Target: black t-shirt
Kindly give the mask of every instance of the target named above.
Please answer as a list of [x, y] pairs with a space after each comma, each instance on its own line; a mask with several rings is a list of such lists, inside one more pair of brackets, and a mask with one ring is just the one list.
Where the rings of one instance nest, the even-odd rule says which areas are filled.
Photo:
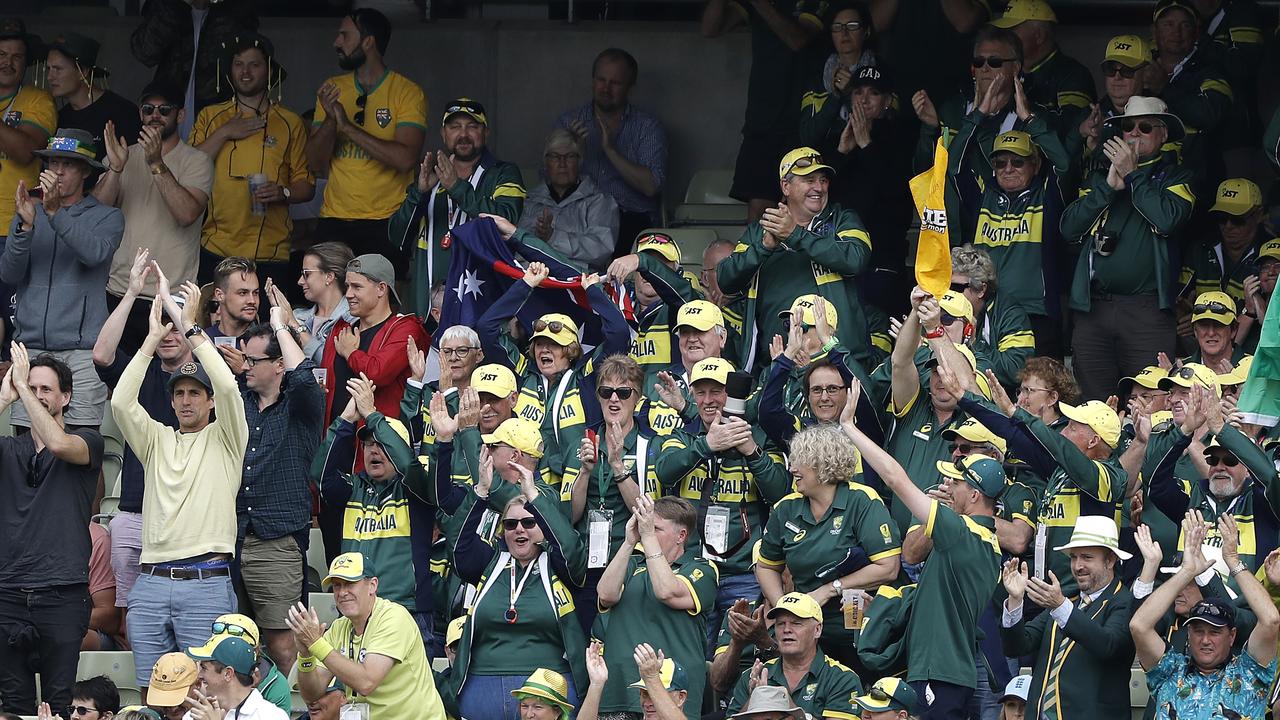
[[48, 447], [37, 454], [33, 433], [0, 439], [0, 548], [4, 548], [5, 558], [0, 564], [0, 588], [40, 588], [87, 583], [91, 546], [88, 524], [103, 454], [103, 439], [96, 430], [81, 428], [71, 432], [85, 439], [91, 459], [87, 465], [73, 465], [58, 459]]
[[58, 112], [58, 128], [76, 128], [91, 133], [101, 152], [105, 125], [108, 120], [115, 123], [115, 134], [130, 145], [136, 143], [141, 132], [141, 122], [138, 106], [125, 98], [111, 91], [104, 91], [99, 98], [84, 108], [77, 110], [66, 104]]
[[[331, 416], [326, 420], [330, 423], [341, 414], [350, 399], [350, 395], [346, 389], [347, 382], [354, 376], [345, 358], [335, 352], [334, 357], [334, 399], [331, 408]], [[370, 349], [381, 328], [388, 320], [384, 321], [366, 328], [361, 327], [359, 350], [366, 352]]]
[[[140, 404], [151, 418], [174, 429], [178, 429], [178, 423], [167, 388], [167, 382], [170, 374], [163, 369], [159, 358], [153, 357], [145, 372], [138, 399]], [[141, 513], [144, 493], [144, 468], [135, 453], [125, 444], [122, 468], [120, 510], [127, 512]], [[113, 365], [105, 367], [95, 365], [99, 378], [110, 388], [114, 390], [125, 368], [132, 359], [133, 355], [117, 351]]]

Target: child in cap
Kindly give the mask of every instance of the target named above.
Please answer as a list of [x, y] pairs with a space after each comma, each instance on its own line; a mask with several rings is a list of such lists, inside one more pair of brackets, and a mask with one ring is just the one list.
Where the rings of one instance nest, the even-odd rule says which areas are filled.
[[998, 720], [1023, 720], [1032, 678], [1032, 675], [1020, 675], [1011, 679], [1007, 685], [1004, 692], [999, 701], [1001, 706], [1000, 714]]

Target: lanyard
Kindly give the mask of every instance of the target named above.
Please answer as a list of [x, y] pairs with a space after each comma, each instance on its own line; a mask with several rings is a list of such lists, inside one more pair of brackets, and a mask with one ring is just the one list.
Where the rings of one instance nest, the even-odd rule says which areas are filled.
[[513, 556], [509, 565], [510, 573], [509, 607], [503, 616], [508, 624], [515, 624], [518, 619], [518, 613], [515, 606], [517, 600], [521, 594], [532, 572], [538, 563], [536, 559], [529, 563], [518, 585], [515, 579], [517, 561]]

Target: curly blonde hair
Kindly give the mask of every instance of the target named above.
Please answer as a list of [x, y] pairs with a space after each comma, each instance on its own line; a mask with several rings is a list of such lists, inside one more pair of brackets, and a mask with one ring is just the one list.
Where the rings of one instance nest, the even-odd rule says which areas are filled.
[[790, 444], [789, 457], [792, 466], [808, 466], [814, 468], [818, 481], [824, 484], [833, 484], [853, 480], [858, 461], [858, 454], [850, 439], [838, 426], [830, 424], [822, 424], [802, 430], [793, 437]]

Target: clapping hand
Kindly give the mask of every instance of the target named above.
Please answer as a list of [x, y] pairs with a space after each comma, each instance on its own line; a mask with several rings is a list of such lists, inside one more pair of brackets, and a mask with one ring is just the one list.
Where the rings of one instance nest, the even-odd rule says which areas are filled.
[[756, 688], [768, 685], [768, 674], [766, 666], [758, 659], [756, 659], [751, 669], [748, 684], [748, 697]]
[[765, 208], [759, 221], [763, 229], [779, 241], [787, 239], [798, 225], [789, 207], [784, 203], [778, 203], [777, 207]]
[[359, 349], [360, 339], [360, 332], [355, 324], [350, 324], [341, 330], [334, 333], [334, 341], [335, 351], [346, 360], [352, 353]]
[[1044, 580], [1034, 577], [1027, 578], [1026, 594], [1036, 604], [1046, 609], [1051, 610], [1061, 605], [1065, 600], [1058, 578], [1050, 570], [1047, 574], [1049, 580]]
[[220, 720], [226, 716], [227, 711], [220, 708], [216, 697], [208, 696], [195, 686], [190, 689], [193, 697], [184, 698], [184, 703], [190, 707], [188, 713], [193, 720]]
[[1163, 559], [1163, 552], [1158, 542], [1152, 539], [1149, 527], [1145, 524], [1137, 527], [1135, 531], [1135, 539], [1144, 561], [1143, 575], [1150, 574], [1153, 579]]
[[593, 640], [586, 651], [586, 666], [590, 684], [602, 687], [607, 683], [609, 676], [607, 665], [603, 657], [603, 644], [597, 640]]
[[647, 681], [655, 680], [659, 677], [664, 658], [662, 651], [655, 651], [648, 643], [643, 643], [635, 647], [633, 657], [641, 678]]
[[538, 216], [535, 222], [534, 234], [543, 240], [549, 242], [554, 232], [554, 217], [548, 208], [544, 208]]
[[1029, 576], [1026, 562], [1013, 558], [1005, 562], [1002, 569], [1001, 577], [1002, 583], [1011, 601], [1014, 606], [1020, 605], [1028, 589]]
[[1239, 532], [1235, 517], [1229, 512], [1224, 512], [1219, 516], [1217, 526], [1222, 542], [1222, 550], [1223, 558], [1229, 569], [1235, 567], [1239, 562]]
[[478, 458], [479, 463], [476, 480], [474, 487], [474, 491], [477, 496], [482, 498], [486, 498], [493, 483], [495, 478], [493, 471], [493, 457], [487, 446], [482, 446]]
[[406, 351], [412, 377], [420, 382], [424, 382], [427, 370], [426, 353], [418, 348], [416, 342], [412, 336], [407, 338], [406, 347]]
[[135, 255], [135, 260], [130, 269], [127, 292], [136, 297], [144, 291], [147, 278], [152, 274], [154, 268], [150, 258], [149, 250], [145, 248], [140, 248]]
[[363, 372], [359, 377], [349, 379], [347, 383], [347, 389], [356, 402], [356, 407], [361, 416], [367, 420], [377, 409], [375, 402], [375, 395], [376, 387]]
[[117, 135], [113, 121], [107, 121], [104, 127], [103, 135], [106, 164], [109, 170], [115, 173], [121, 173], [124, 169], [127, 162], [129, 153], [127, 144], [123, 138]]
[[[294, 635], [300, 651], [309, 652], [310, 646], [320, 639], [327, 628], [327, 626], [321, 622], [315, 609], [305, 607], [299, 602], [288, 609], [286, 623]], [[324, 658], [316, 658], [323, 663]]]
[[435, 171], [435, 154], [431, 151], [427, 151], [420, 163], [417, 176], [416, 183], [417, 188], [420, 194], [425, 195], [435, 186], [438, 181]]
[[654, 389], [663, 403], [670, 407], [678, 412], [683, 412], [687, 405], [687, 399], [682, 388], [672, 375], [666, 371], [661, 371], [657, 375], [658, 382], [654, 384]]
[[911, 101], [913, 109], [917, 117], [923, 124], [933, 128], [938, 128], [940, 124], [936, 109], [928, 95], [924, 90], [919, 90], [912, 96]]
[[436, 160], [435, 173], [439, 180], [440, 185], [447, 190], [452, 189], [459, 179], [456, 169], [453, 163], [453, 157], [441, 151], [436, 153]]

